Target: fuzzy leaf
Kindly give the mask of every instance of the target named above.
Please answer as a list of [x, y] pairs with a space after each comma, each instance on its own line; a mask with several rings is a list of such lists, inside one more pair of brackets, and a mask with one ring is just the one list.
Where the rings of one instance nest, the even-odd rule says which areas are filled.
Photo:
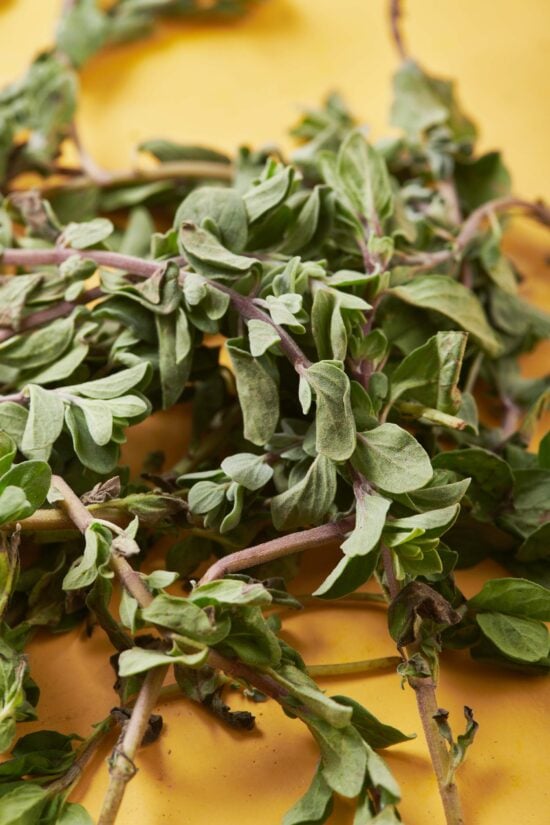
[[301, 480], [284, 492], [274, 497], [271, 501], [271, 511], [274, 525], [279, 530], [285, 530], [320, 522], [331, 506], [336, 492], [336, 471], [333, 462], [322, 455], [318, 455]]
[[502, 344], [488, 322], [481, 304], [473, 292], [448, 276], [434, 274], [427, 276], [417, 276], [412, 282], [390, 289], [389, 293], [410, 305], [439, 313], [468, 332], [480, 347], [491, 357], [497, 357], [502, 351]]
[[356, 451], [353, 456], [353, 464], [369, 481], [390, 493], [402, 493], [418, 489], [429, 482], [433, 473], [429, 457], [416, 439], [405, 430], [395, 424], [387, 423], [366, 432], [358, 434]]
[[355, 448], [355, 424], [351, 407], [350, 394], [350, 382], [339, 362], [323, 361], [312, 365], [305, 372], [305, 378], [314, 391], [316, 399], [316, 448], [319, 453], [336, 461], [343, 461], [351, 456]]
[[275, 431], [279, 417], [279, 393], [277, 384], [271, 372], [267, 368], [267, 362], [255, 358], [242, 347], [242, 339], [230, 339], [226, 345], [234, 368], [238, 394], [244, 421], [244, 437], [253, 443], [262, 446], [267, 443]]
[[273, 475], [273, 469], [269, 464], [265, 462], [263, 455], [257, 455], [249, 453], [238, 453], [223, 460], [221, 464], [221, 468], [226, 475], [243, 486], [247, 489], [252, 491], [259, 490], [269, 482]]

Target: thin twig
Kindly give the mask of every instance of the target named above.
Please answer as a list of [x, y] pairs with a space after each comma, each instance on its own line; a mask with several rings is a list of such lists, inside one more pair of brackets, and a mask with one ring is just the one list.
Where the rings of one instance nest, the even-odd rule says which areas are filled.
[[109, 177], [103, 180], [92, 178], [89, 174], [67, 176], [61, 181], [55, 178], [46, 180], [35, 187], [43, 195], [47, 197], [61, 191], [72, 191], [98, 187], [105, 190], [115, 189], [119, 187], [164, 181], [191, 180], [203, 180], [232, 181], [234, 174], [234, 168], [232, 164], [213, 161], [178, 161], [162, 163], [150, 169], [129, 170], [108, 172]]
[[354, 517], [348, 517], [339, 521], [287, 535], [241, 550], [223, 557], [210, 566], [202, 578], [200, 584], [222, 578], [228, 574], [232, 573], [285, 556], [311, 549], [316, 549], [333, 544], [353, 528]]
[[403, 61], [407, 60], [409, 56], [405, 47], [401, 29], [401, 26], [403, 14], [401, 0], [390, 0], [390, 24], [391, 32], [394, 44], [400, 57]]
[[137, 770], [134, 764], [135, 755], [143, 739], [152, 712], [157, 702], [168, 669], [167, 665], [153, 669], [148, 672], [145, 678], [129, 720], [110, 760], [110, 781], [103, 803], [99, 819], [97, 825], [113, 825], [121, 804], [127, 783], [132, 779]]
[[49, 323], [59, 318], [65, 317], [71, 314], [77, 307], [85, 305], [103, 296], [104, 293], [100, 287], [95, 287], [82, 293], [76, 301], [62, 301], [54, 305], [30, 314], [21, 319], [17, 330], [10, 327], [0, 327], [0, 343], [16, 335], [27, 332]]
[[440, 250], [434, 252], [408, 253], [397, 252], [394, 256], [394, 263], [402, 263], [422, 269], [429, 269], [452, 260], [458, 260], [467, 247], [475, 237], [480, 225], [495, 212], [519, 209], [527, 213], [527, 215], [546, 226], [550, 226], [550, 210], [544, 203], [530, 202], [514, 196], [508, 196], [486, 202], [471, 213], [464, 222], [452, 248]]
[[402, 661], [401, 657], [397, 656], [390, 656], [357, 661], [341, 663], [312, 665], [307, 665], [307, 671], [310, 676], [315, 677], [349, 675], [366, 673], [389, 669], [395, 669]]
[[[432, 677], [424, 678], [409, 677], [408, 682], [414, 690], [419, 714], [423, 727], [444, 810], [447, 825], [464, 825], [460, 800], [456, 784], [448, 778], [453, 775], [450, 770], [450, 759], [446, 744], [434, 719], [434, 715], [439, 711], [436, 694], [436, 685]], [[382, 545], [382, 560], [390, 598], [395, 599], [400, 590], [400, 585], [396, 578], [390, 550]]]
[[84, 259], [93, 261], [99, 265], [117, 269], [144, 277], [149, 277], [165, 266], [165, 262], [152, 261], [137, 257], [104, 250], [95, 250], [89, 249], [81, 250], [64, 247], [57, 247], [44, 249], [30, 249], [6, 248], [0, 252], [0, 265], [6, 265], [26, 267], [33, 267], [51, 265], [60, 265], [71, 257], [78, 256]]
[[114, 726], [115, 722], [113, 717], [111, 715], [96, 726], [96, 729], [92, 735], [86, 739], [77, 753], [75, 760], [65, 774], [47, 786], [47, 790], [48, 796], [52, 797], [64, 791], [71, 789], [79, 780], [82, 775], [85, 768], [106, 736]]
[[75, 122], [73, 121], [70, 128], [70, 136], [78, 152], [82, 169], [93, 184], [100, 187], [110, 185], [112, 178], [112, 174], [98, 165], [83, 145], [80, 135]]

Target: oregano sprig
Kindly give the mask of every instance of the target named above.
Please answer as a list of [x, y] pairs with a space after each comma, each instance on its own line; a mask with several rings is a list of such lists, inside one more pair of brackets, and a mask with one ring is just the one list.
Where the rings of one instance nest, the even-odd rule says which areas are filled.
[[[499, 152], [477, 155], [475, 123], [461, 111], [452, 83], [432, 76], [409, 56], [402, 31], [400, 3], [390, 3], [390, 27], [402, 63], [395, 76], [391, 120], [400, 136], [371, 144], [337, 94], [303, 117], [292, 132], [301, 144], [288, 161], [278, 152], [242, 150], [232, 159], [217, 151], [154, 138], [139, 146], [157, 165], [106, 173], [86, 152], [75, 125], [77, 69], [103, 47], [146, 33], [161, 14], [240, 13], [250, 4], [223, 0], [214, 4], [114, 2], [106, 11], [93, 0], [66, 2], [53, 49], [37, 58], [23, 79], [2, 93], [0, 244], [0, 452], [0, 743], [13, 754], [0, 771], [0, 791], [7, 821], [52, 822], [89, 815], [66, 802], [66, 794], [88, 764], [89, 755], [119, 722], [121, 731], [110, 761], [111, 780], [99, 822], [114, 823], [141, 744], [151, 738], [166, 671], [173, 665], [177, 684], [168, 689], [209, 709], [213, 721], [247, 731], [254, 725], [253, 713], [228, 708], [225, 691], [230, 683], [256, 701], [269, 696], [308, 727], [319, 748], [319, 763], [306, 794], [285, 816], [285, 825], [329, 821], [335, 792], [355, 800], [356, 821], [398, 822], [399, 788], [375, 750], [409, 739], [346, 696], [327, 697], [310, 677], [393, 665], [415, 695], [448, 824], [463, 823], [455, 775], [478, 729], [472, 710], [465, 706], [466, 731], [455, 736], [435, 695], [444, 648], [468, 648], [474, 658], [530, 673], [547, 672], [550, 663], [548, 547], [549, 443], [545, 435], [536, 455], [526, 448], [549, 399], [548, 380], [521, 378], [516, 360], [550, 335], [549, 317], [520, 298], [518, 271], [500, 247], [506, 218], [520, 212], [548, 226], [548, 207], [515, 196]], [[81, 622], [97, 623], [114, 648], [120, 709], [79, 746], [53, 731], [40, 740], [18, 736], [18, 723], [36, 716], [37, 694], [24, 652], [37, 627], [64, 631]], [[279, 634], [283, 612], [318, 599], [387, 604], [389, 640], [400, 656], [310, 668]], [[191, 419], [191, 433], [184, 457], [171, 467], [154, 443], [140, 478], [130, 478], [119, 451], [132, 425], [183, 403]], [[286, 591], [304, 552], [336, 547], [342, 551], [333, 569], [324, 569], [314, 591], [298, 600]], [[478, 595], [466, 600], [455, 581], [454, 570], [491, 556], [511, 574], [486, 582]], [[492, 397], [501, 414], [500, 426], [489, 425], [477, 406], [480, 389]], [[58, 153], [68, 138], [78, 151], [79, 169], [63, 168]], [[167, 556], [151, 570], [147, 550], [162, 536]], [[41, 177], [36, 191], [21, 189], [19, 175], [30, 170]], [[369, 581], [378, 583], [378, 593], [362, 592]]]

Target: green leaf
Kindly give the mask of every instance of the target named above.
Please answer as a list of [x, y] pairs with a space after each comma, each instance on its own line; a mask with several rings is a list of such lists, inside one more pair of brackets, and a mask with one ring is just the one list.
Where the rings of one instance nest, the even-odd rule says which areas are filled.
[[437, 469], [429, 485], [406, 495], [403, 502], [412, 509], [424, 512], [428, 510], [443, 508], [459, 502], [463, 497], [468, 489], [470, 482], [469, 478], [454, 482], [447, 481], [445, 484], [445, 472]]
[[252, 319], [247, 322], [250, 351], [251, 355], [255, 357], [259, 357], [266, 353], [269, 348], [277, 344], [280, 340], [280, 337], [276, 329], [272, 325], [260, 320]]
[[239, 401], [243, 414], [245, 439], [259, 446], [265, 445], [275, 431], [279, 418], [279, 389], [266, 360], [255, 358], [243, 348], [243, 339], [229, 339], [226, 344], [234, 369]]
[[80, 0], [75, 4], [70, 6], [60, 18], [56, 34], [56, 41], [58, 49], [67, 56], [73, 65], [79, 67], [86, 62], [89, 58], [103, 47], [108, 37], [110, 28], [107, 15], [100, 10], [94, 0]]
[[107, 528], [92, 525], [85, 530], [85, 546], [83, 555], [74, 561], [64, 578], [62, 586], [64, 590], [75, 590], [87, 587], [95, 581], [98, 575], [98, 568], [108, 560], [110, 553], [110, 538]]
[[30, 407], [26, 425], [21, 444], [21, 450], [25, 456], [40, 458], [48, 460], [52, 446], [59, 436], [63, 428], [64, 416], [64, 404], [61, 398], [54, 392], [50, 392], [35, 384], [28, 386]]
[[340, 547], [346, 556], [366, 555], [376, 548], [382, 534], [391, 502], [381, 496], [364, 494], [356, 497], [356, 524], [354, 529]]
[[0, 344], [0, 362], [4, 365], [29, 370], [45, 365], [50, 365], [58, 360], [69, 346], [72, 340], [74, 332], [74, 318], [70, 317], [53, 321], [46, 326], [22, 336], [15, 336]]
[[511, 177], [504, 163], [500, 152], [492, 151], [473, 159], [460, 159], [455, 162], [455, 180], [460, 202], [466, 204], [469, 213], [486, 202], [508, 195], [511, 189]]
[[390, 493], [400, 493], [412, 491], [422, 487], [430, 481], [433, 472], [429, 457], [415, 438], [405, 430], [394, 424], [386, 423], [366, 432], [358, 434], [356, 449], [352, 460], [355, 467], [373, 484]]
[[352, 725], [341, 728], [335, 728], [323, 720], [304, 719], [310, 729], [320, 748], [322, 757], [322, 776], [330, 787], [335, 791], [345, 797], [352, 798], [358, 795], [362, 787], [367, 766], [367, 750], [361, 737]]
[[28, 415], [28, 411], [19, 404], [8, 401], [0, 404], [0, 430], [4, 431], [15, 443], [19, 448], [21, 443], [26, 425]]
[[488, 611], [493, 611], [520, 617], [550, 621], [550, 590], [525, 579], [517, 578], [502, 578], [485, 582], [480, 592], [468, 602], [469, 606], [475, 610]]
[[267, 463], [263, 455], [257, 455], [249, 453], [239, 453], [228, 457], [222, 461], [221, 468], [226, 475], [249, 490], [254, 491], [260, 489], [268, 483], [273, 475], [273, 468]]
[[403, 531], [407, 532], [421, 529], [423, 538], [437, 538], [450, 528], [457, 518], [460, 508], [459, 504], [455, 504], [447, 507], [429, 511], [407, 517], [394, 519], [386, 525], [390, 531]]
[[454, 83], [427, 75], [418, 64], [411, 60], [406, 60], [401, 65], [394, 77], [394, 99], [391, 111], [391, 124], [405, 131], [408, 136], [413, 139], [421, 137], [423, 133], [437, 126], [448, 125], [454, 138], [458, 141], [472, 142], [475, 138], [476, 132], [473, 122], [463, 115], [455, 99]]
[[507, 656], [520, 661], [535, 662], [547, 656], [550, 648], [550, 637], [546, 626], [541, 622], [530, 619], [521, 618], [497, 612], [477, 613], [476, 620], [484, 635], [502, 652]]
[[161, 139], [150, 139], [139, 144], [138, 149], [141, 151], [149, 152], [162, 162], [183, 161], [191, 160], [196, 161], [210, 161], [229, 164], [231, 159], [226, 155], [218, 151], [200, 146], [178, 144], [172, 141]]
[[56, 825], [94, 825], [93, 820], [90, 815], [82, 805], [75, 803], [66, 803], [56, 821]]
[[220, 647], [222, 652], [227, 651], [232, 656], [236, 656], [243, 662], [252, 666], [261, 668], [278, 666], [281, 659], [281, 646], [277, 637], [270, 627], [263, 615], [260, 607], [244, 605], [240, 607], [238, 612], [233, 610], [231, 620], [231, 633], [222, 643]]
[[473, 506], [473, 513], [476, 517], [487, 519], [499, 508], [500, 503], [508, 497], [512, 490], [514, 483], [514, 477], [507, 463], [501, 458], [488, 450], [477, 447], [471, 447], [466, 449], [441, 452], [433, 458], [433, 468], [447, 469], [467, 477], [471, 477], [471, 484], [467, 495]]
[[205, 644], [213, 645], [218, 643], [226, 637], [230, 630], [231, 623], [228, 618], [218, 621], [191, 601], [179, 597], [162, 594], [155, 597], [151, 604], [141, 610], [141, 615], [146, 622], [170, 629], [183, 636]]
[[148, 209], [142, 206], [138, 206], [131, 210], [126, 227], [119, 246], [118, 252], [125, 255], [132, 255], [138, 257], [146, 257], [149, 252], [151, 235], [155, 232], [155, 224]]
[[521, 561], [532, 561], [540, 559], [547, 559], [550, 555], [550, 522], [547, 522], [536, 529], [528, 535], [516, 553], [516, 558]]
[[214, 224], [216, 231], [222, 244], [230, 250], [238, 252], [242, 251], [246, 245], [248, 233], [247, 214], [243, 198], [233, 189], [209, 186], [198, 188], [192, 191], [179, 206], [174, 219], [174, 226], [177, 230], [183, 222], [190, 222], [200, 227], [211, 229], [210, 222]]
[[189, 492], [188, 499], [188, 504], [192, 513], [199, 514], [203, 514], [215, 509], [220, 506], [225, 499], [225, 486], [209, 481], [200, 481], [194, 485]]
[[321, 208], [321, 194], [325, 188], [320, 186], [315, 186], [308, 196], [301, 208], [295, 221], [291, 227], [283, 243], [282, 251], [287, 254], [295, 254], [309, 245], [314, 238], [319, 223]]
[[285, 167], [275, 174], [265, 180], [259, 182], [252, 186], [244, 195], [244, 200], [249, 219], [251, 223], [256, 221], [278, 206], [285, 200], [291, 189], [294, 178], [294, 169], [291, 167]]
[[282, 493], [272, 498], [271, 503], [271, 512], [274, 525], [279, 530], [285, 530], [307, 525], [319, 523], [327, 513], [333, 502], [336, 492], [336, 472], [335, 467], [331, 460], [322, 455], [318, 455], [311, 465], [302, 479]]
[[0, 429], [0, 477], [9, 470], [12, 465], [16, 452], [16, 446], [12, 438], [5, 432]]
[[91, 221], [80, 223], [69, 223], [63, 233], [63, 238], [66, 245], [75, 249], [83, 249], [95, 246], [108, 238], [114, 232], [114, 227], [111, 221], [105, 218], [96, 218]]
[[182, 308], [180, 308], [169, 315], [155, 315], [155, 320], [159, 345], [159, 366], [163, 403], [163, 409], [167, 409], [177, 402], [183, 391], [191, 370], [191, 357], [192, 341], [186, 315]]
[[226, 249], [220, 241], [211, 233], [198, 227], [193, 223], [184, 221], [179, 232], [179, 241], [182, 251], [187, 257], [195, 270], [205, 276], [237, 276], [253, 270], [258, 271], [261, 267], [260, 263], [253, 258], [238, 255]]
[[477, 344], [491, 357], [496, 357], [502, 353], [502, 344], [488, 322], [481, 304], [473, 292], [448, 276], [432, 274], [425, 276], [418, 276], [409, 283], [391, 288], [388, 292], [410, 305], [439, 313], [468, 332]]
[[30, 378], [33, 384], [44, 385], [62, 382], [70, 377], [85, 359], [89, 351], [89, 346], [84, 343], [79, 343], [73, 341], [72, 347], [67, 351], [54, 363], [32, 372]]
[[383, 749], [416, 738], [415, 734], [411, 735], [407, 735], [395, 728], [381, 722], [362, 705], [349, 697], [341, 695], [331, 697], [336, 701], [344, 706], [352, 708], [352, 714], [351, 723], [369, 746], [375, 749]]
[[144, 362], [132, 367], [112, 374], [107, 377], [75, 385], [71, 385], [64, 388], [64, 392], [68, 394], [74, 394], [94, 399], [106, 400], [113, 399], [125, 394], [130, 390], [140, 388], [147, 384], [150, 377], [151, 368], [148, 362]]
[[113, 416], [110, 407], [106, 401], [96, 400], [82, 400], [78, 405], [79, 409], [83, 412], [89, 432], [95, 443], [99, 446], [105, 446], [111, 440], [113, 432]]
[[17, 515], [17, 519], [23, 519], [28, 517], [44, 503], [50, 486], [51, 476], [51, 470], [45, 462], [37, 460], [30, 460], [12, 466], [5, 474], [0, 477], [0, 495], [9, 487], [21, 488], [27, 503]]
[[319, 289], [315, 292], [311, 317], [312, 331], [318, 354], [321, 359], [335, 359], [343, 361], [346, 357], [348, 345], [348, 339], [346, 327], [335, 290]]
[[351, 456], [355, 448], [355, 423], [351, 407], [349, 379], [343, 370], [343, 365], [339, 362], [323, 361], [314, 364], [305, 371], [304, 377], [315, 392], [316, 402], [316, 448], [319, 453], [336, 461], [343, 461]]
[[226, 513], [219, 527], [220, 534], [223, 534], [232, 530], [237, 527], [240, 522], [244, 505], [244, 494], [245, 488], [241, 485], [234, 482], [229, 485], [226, 494], [227, 502], [232, 502], [232, 506], [228, 513]]
[[[288, 690], [293, 699], [301, 706], [306, 708], [314, 714], [317, 719], [322, 720], [334, 727], [341, 729], [348, 726], [352, 716], [350, 709], [328, 697], [321, 691], [316, 683], [301, 669], [292, 664], [283, 664], [272, 676], [284, 687]], [[292, 702], [287, 703], [292, 707]]]
[[225, 605], [239, 605], [266, 606], [272, 603], [272, 597], [264, 585], [258, 582], [245, 582], [238, 580], [225, 579], [223, 580], [213, 581], [197, 586], [189, 595], [189, 600], [203, 608], [212, 605], [216, 606]]
[[71, 435], [75, 452], [82, 464], [92, 470], [103, 475], [110, 473], [116, 466], [119, 454], [119, 448], [117, 443], [111, 442], [103, 446], [98, 445], [91, 434], [83, 411], [75, 405], [65, 408], [65, 422]]
[[327, 821], [332, 812], [332, 803], [333, 791], [323, 777], [322, 772], [322, 763], [317, 769], [310, 785], [302, 798], [296, 802], [283, 818], [282, 825], [319, 825]]
[[379, 556], [379, 552], [372, 552], [366, 555], [350, 556], [344, 556], [319, 587], [314, 591], [313, 596], [329, 599], [338, 599], [355, 591], [363, 584], [370, 579], [376, 568]]
[[439, 332], [420, 347], [414, 350], [402, 360], [391, 374], [389, 399], [392, 404], [403, 394], [407, 394], [424, 405], [449, 413], [456, 413], [460, 403], [460, 393], [457, 387], [460, 374], [467, 336], [462, 332]]
[[372, 224], [376, 227], [378, 221], [383, 221], [391, 215], [393, 210], [393, 199], [391, 186], [386, 164], [379, 152], [367, 143], [363, 134], [358, 130], [350, 133], [341, 145], [337, 160], [337, 172], [346, 195], [351, 202], [356, 212], [362, 215]]
[[48, 799], [47, 792], [38, 785], [30, 782], [20, 782], [7, 793], [2, 795], [0, 805], [0, 825], [38, 825], [40, 817]]
[[20, 513], [23, 513], [30, 509], [30, 505], [24, 493], [20, 488], [13, 486], [8, 486], [0, 491], [0, 524], [4, 524], [8, 522], [13, 522], [21, 518]]
[[152, 650], [134, 647], [121, 653], [119, 659], [119, 675], [122, 677], [129, 677], [158, 667], [179, 664], [191, 667], [199, 667], [204, 664], [208, 655], [208, 648], [206, 647], [198, 652], [185, 654], [175, 652], [173, 655]]

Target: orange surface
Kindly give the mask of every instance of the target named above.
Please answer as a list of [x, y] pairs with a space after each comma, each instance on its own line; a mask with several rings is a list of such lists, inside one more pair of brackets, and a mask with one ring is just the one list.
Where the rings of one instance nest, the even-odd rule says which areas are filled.
[[[240, 142], [280, 141], [300, 102], [315, 104], [328, 88], [340, 87], [360, 116], [369, 117], [375, 136], [383, 133], [389, 100], [389, 75], [395, 64], [386, 33], [383, 0], [270, 0], [248, 19], [228, 28], [167, 26], [150, 41], [118, 49], [95, 60], [84, 72], [81, 134], [98, 161], [111, 168], [128, 166], [132, 144], [151, 135], [203, 142], [230, 149]], [[166, 729], [158, 743], [140, 752], [138, 777], [128, 786], [120, 825], [278, 825], [282, 814], [308, 786], [317, 753], [303, 726], [286, 718], [273, 701], [256, 707], [259, 728], [253, 735], [233, 733], [212, 722], [206, 713], [182, 700], [162, 706]], [[542, 79], [548, 75], [549, 56], [545, 43], [550, 21], [548, 0], [502, 0], [496, 5], [486, 0], [408, 0], [410, 42], [428, 66], [458, 78], [464, 101], [481, 122], [484, 147], [501, 146], [513, 172], [517, 191], [530, 197], [543, 194], [550, 115]], [[471, 705], [482, 727], [459, 778], [468, 825], [546, 825], [550, 819], [546, 767], [548, 760], [548, 679], [519, 676], [473, 663], [466, 654], [444, 654], [439, 700], [458, 729], [462, 726], [462, 705]], [[37, 639], [30, 648], [31, 671], [41, 687], [40, 726], [83, 734], [116, 703], [108, 657], [110, 650], [98, 632], [90, 639], [77, 631], [65, 636]], [[309, 663], [354, 660], [393, 653], [382, 608], [320, 607], [284, 617], [285, 634]], [[0, 1], [0, 85], [17, 75], [38, 47], [48, 45], [59, 0]], [[403, 789], [402, 817], [408, 825], [441, 825], [443, 818], [422, 735], [387, 752], [387, 758]], [[421, 732], [412, 691], [401, 691], [398, 676], [386, 675], [322, 680], [327, 692], [349, 693], [386, 721], [409, 731]], [[507, 241], [528, 278], [524, 294], [550, 308], [548, 269], [549, 234], [518, 224]], [[187, 425], [180, 410], [141, 425], [132, 435], [129, 456], [136, 469], [151, 446], [184, 447]], [[98, 754], [74, 796], [96, 817], [107, 782], [106, 748]], [[331, 560], [309, 553], [295, 587], [301, 593], [321, 581]], [[458, 575], [466, 595], [474, 594], [484, 579], [500, 572], [492, 562]], [[550, 351], [548, 347], [524, 360], [529, 375], [544, 373]], [[354, 817], [346, 803], [338, 803], [331, 824], [350, 825]]]

